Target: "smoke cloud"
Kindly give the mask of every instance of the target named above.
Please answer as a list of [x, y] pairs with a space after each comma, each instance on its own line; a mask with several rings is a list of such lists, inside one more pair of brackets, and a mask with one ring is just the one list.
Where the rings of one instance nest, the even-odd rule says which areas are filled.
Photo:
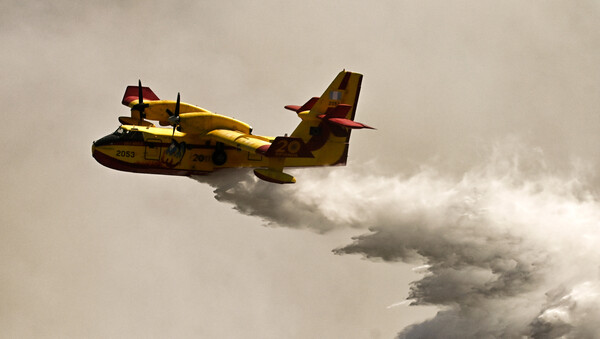
[[299, 184], [286, 186], [268, 184], [256, 179], [250, 171], [240, 170], [217, 173], [213, 176], [194, 178], [215, 187], [216, 200], [232, 204], [238, 212], [262, 218], [268, 225], [310, 229], [321, 233], [348, 226], [367, 232], [354, 238], [351, 244], [333, 250], [337, 254], [359, 254], [369, 259], [414, 263], [423, 274], [421, 279], [412, 283], [408, 299], [412, 305], [436, 305], [441, 309], [434, 318], [405, 328], [398, 334], [398, 338], [446, 337], [455, 338], [527, 337], [532, 338], [587, 338], [595, 336], [596, 323], [600, 316], [600, 238], [598, 234], [600, 202], [585, 180], [590, 177], [588, 169], [581, 165], [558, 171], [546, 164], [542, 150], [522, 145], [518, 140], [506, 140], [489, 149], [487, 156], [458, 178], [427, 166], [412, 176], [386, 176], [373, 174], [369, 169], [355, 167], [299, 171]]

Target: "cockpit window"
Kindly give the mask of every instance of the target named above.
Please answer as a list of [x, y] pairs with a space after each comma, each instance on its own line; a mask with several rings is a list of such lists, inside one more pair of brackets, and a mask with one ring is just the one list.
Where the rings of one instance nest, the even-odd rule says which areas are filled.
[[136, 145], [143, 145], [144, 140], [143, 133], [138, 131], [132, 131], [124, 129], [119, 127], [116, 131], [98, 140], [93, 143], [97, 146], [109, 145], [117, 143], [122, 143], [126, 142], [127, 144]]
[[115, 136], [119, 137], [119, 140], [136, 141], [144, 141], [143, 135], [142, 133], [138, 131], [134, 131], [126, 130], [120, 127], [112, 134]]

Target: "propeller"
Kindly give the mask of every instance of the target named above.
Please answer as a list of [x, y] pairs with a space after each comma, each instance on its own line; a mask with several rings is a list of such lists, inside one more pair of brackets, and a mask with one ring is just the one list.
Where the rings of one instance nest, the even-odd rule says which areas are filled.
[[174, 133], [175, 131], [180, 122], [180, 93], [178, 93], [177, 98], [175, 109], [175, 112], [173, 112], [168, 109], [166, 111], [169, 116], [168, 118], [168, 122], [173, 126], [173, 130], [172, 137], [173, 139]]
[[141, 80], [138, 80], [138, 103], [133, 106], [132, 109], [134, 109], [140, 112], [140, 118], [141, 120], [145, 118], [146, 116], [144, 112], [145, 108], [149, 107], [149, 104], [144, 104], [143, 99], [143, 90], [141, 82]]

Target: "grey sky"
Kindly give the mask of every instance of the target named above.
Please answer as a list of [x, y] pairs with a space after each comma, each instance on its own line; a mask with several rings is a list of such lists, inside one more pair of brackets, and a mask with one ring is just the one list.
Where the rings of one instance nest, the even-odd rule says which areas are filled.
[[[422, 277], [410, 271], [412, 264], [373, 262], [349, 255], [335, 256], [330, 251], [352, 243], [351, 237], [365, 233], [367, 229], [343, 228], [325, 234], [279, 227], [263, 227], [260, 218], [244, 216], [213, 198], [212, 187], [186, 178], [128, 174], [105, 169], [91, 158], [90, 142], [117, 129], [117, 117], [129, 112], [120, 102], [125, 87], [140, 79], [161, 98], [174, 98], [181, 91], [182, 100], [250, 123], [257, 134], [275, 135], [291, 132], [299, 120], [282, 106], [301, 103], [321, 93], [342, 67], [365, 75], [356, 119], [379, 129], [353, 133], [348, 167], [368, 165], [372, 174], [410, 176], [427, 164], [444, 173], [461, 174], [478, 164], [492, 145], [514, 137], [542, 153], [548, 172], [565, 171], [574, 161], [593, 171], [598, 165], [600, 52], [599, 5], [592, 1], [435, 1], [365, 1], [244, 2], [100, 2], [93, 4], [65, 1], [4, 1], [0, 6], [0, 77], [5, 125], [2, 135], [0, 243], [0, 337], [198, 337], [305, 338], [309, 337], [390, 338], [407, 326], [435, 314], [433, 307], [387, 307], [409, 296], [409, 283]], [[297, 172], [298, 185], [313, 175]], [[597, 176], [581, 177], [595, 184]]]

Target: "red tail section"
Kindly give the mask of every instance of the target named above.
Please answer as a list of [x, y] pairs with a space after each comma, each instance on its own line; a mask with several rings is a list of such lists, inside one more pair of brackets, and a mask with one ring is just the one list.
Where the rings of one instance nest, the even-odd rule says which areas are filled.
[[286, 105], [285, 108], [289, 110], [295, 111], [297, 113], [310, 110], [319, 99], [319, 97], [314, 97], [310, 99], [302, 106], [294, 105]]
[[325, 114], [318, 115], [318, 117], [330, 123], [336, 124], [336, 125], [352, 129], [360, 129], [364, 128], [371, 129], [375, 129], [365, 124], [364, 124], [345, 118], [352, 108], [352, 106], [345, 104], [340, 104], [336, 106], [328, 108]]

